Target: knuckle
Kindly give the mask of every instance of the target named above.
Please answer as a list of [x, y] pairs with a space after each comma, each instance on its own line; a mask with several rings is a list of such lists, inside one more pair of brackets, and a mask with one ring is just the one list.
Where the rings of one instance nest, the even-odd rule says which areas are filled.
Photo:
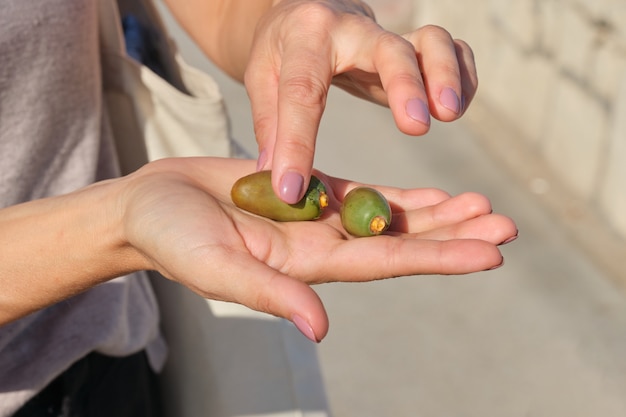
[[381, 50], [386, 50], [389, 48], [407, 48], [414, 52], [414, 47], [412, 43], [407, 39], [399, 35], [392, 32], [386, 31], [382, 31], [378, 36], [377, 45], [377, 49]]
[[449, 199], [453, 196], [449, 193], [444, 190], [437, 188], [431, 188], [427, 190], [429, 193], [429, 197], [432, 201], [436, 201], [441, 202]]
[[460, 75], [458, 64], [455, 62], [444, 62], [439, 64], [439, 66], [436, 71], [437, 77], [443, 77], [454, 80], [459, 79]]
[[314, 144], [303, 138], [299, 138], [293, 136], [285, 140], [282, 144], [282, 149], [290, 155], [297, 155], [301, 156], [312, 155], [314, 154]]
[[442, 27], [437, 25], [429, 24], [424, 26], [419, 29], [420, 35], [427, 39], [435, 39], [448, 41], [452, 42], [452, 37], [448, 31]]
[[275, 287], [277, 286], [278, 274], [269, 277], [266, 283], [258, 291], [253, 297], [251, 307], [257, 311], [269, 314], [276, 315], [279, 309], [279, 305], [273, 294], [276, 294]]
[[258, 77], [255, 75], [259, 73], [259, 72], [254, 66], [255, 61], [251, 59], [249, 63], [244, 71], [243, 76], [243, 83], [246, 88], [248, 88], [255, 83], [255, 82]]
[[268, 115], [260, 115], [258, 113], [254, 115], [254, 120], [253, 125], [255, 137], [260, 141], [264, 141], [268, 139], [271, 135], [275, 128], [275, 123], [273, 118]]
[[265, 294], [258, 294], [254, 299], [252, 308], [257, 311], [269, 314], [273, 314], [273, 306], [272, 299]]
[[331, 21], [337, 18], [336, 12], [321, 2], [306, 2], [298, 4], [293, 12], [305, 20], [295, 19], [295, 21], [303, 21], [312, 24], [316, 24]]
[[468, 200], [468, 204], [474, 214], [478, 215], [487, 214], [492, 212], [492, 206], [491, 202], [488, 197], [482, 194], [475, 192], [467, 192], [463, 194], [464, 198]]
[[301, 75], [289, 78], [284, 84], [282, 88], [284, 93], [284, 97], [295, 104], [307, 107], [316, 107], [318, 108], [325, 105], [327, 93], [327, 88], [325, 83], [314, 77]]

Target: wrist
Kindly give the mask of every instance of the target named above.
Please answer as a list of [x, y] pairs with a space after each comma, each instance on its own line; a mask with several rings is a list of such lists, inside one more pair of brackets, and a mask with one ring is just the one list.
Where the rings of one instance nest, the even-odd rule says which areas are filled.
[[110, 275], [118, 276], [141, 270], [149, 270], [154, 266], [143, 253], [132, 242], [132, 227], [128, 227], [129, 223], [128, 217], [129, 207], [133, 200], [133, 194], [135, 190], [135, 174], [91, 185], [93, 204], [103, 208], [98, 222], [93, 222], [90, 234], [95, 237], [101, 235], [107, 238], [101, 242], [103, 253], [108, 253], [112, 260]]
[[90, 186], [69, 194], [27, 202], [0, 210], [0, 274], [0, 323], [5, 323], [70, 297], [101, 283], [133, 271], [144, 269], [147, 265], [146, 259], [128, 243], [123, 232], [123, 210], [119, 198], [123, 180], [110, 180]]

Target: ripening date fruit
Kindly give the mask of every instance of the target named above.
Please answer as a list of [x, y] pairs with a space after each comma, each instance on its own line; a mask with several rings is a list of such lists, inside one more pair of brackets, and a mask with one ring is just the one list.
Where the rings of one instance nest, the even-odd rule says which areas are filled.
[[303, 198], [297, 204], [288, 204], [284, 202], [274, 193], [271, 183], [271, 171], [260, 171], [241, 178], [234, 183], [231, 192], [231, 198], [236, 206], [249, 212], [277, 221], [302, 221], [318, 219], [328, 205], [328, 198], [324, 184], [316, 176], [311, 176], [310, 184]]
[[362, 237], [379, 235], [388, 229], [391, 221], [391, 209], [387, 200], [379, 191], [368, 187], [357, 187], [349, 192], [345, 197], [342, 204], [340, 213], [342, 224], [346, 231], [355, 236]]

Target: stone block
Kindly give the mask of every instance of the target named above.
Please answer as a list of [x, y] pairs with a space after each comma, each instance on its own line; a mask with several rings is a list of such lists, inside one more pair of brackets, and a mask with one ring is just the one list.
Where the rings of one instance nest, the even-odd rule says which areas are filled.
[[[558, 73], [545, 57], [534, 55], [529, 55], [517, 49], [510, 48], [505, 45], [499, 52], [494, 48], [490, 51], [498, 56], [485, 57], [483, 67], [487, 66], [487, 76], [482, 76], [479, 92], [502, 114], [493, 116], [499, 117], [503, 116], [518, 129], [522, 136], [533, 142], [538, 141], [543, 135], [543, 131], [548, 118], [552, 117], [553, 96], [557, 81]], [[476, 58], [480, 61], [483, 56]]]
[[567, 78], [562, 78], [557, 81], [548, 115], [545, 134], [541, 144], [543, 153], [548, 163], [564, 184], [579, 197], [589, 200], [595, 194], [600, 164], [604, 163], [602, 150], [606, 147], [606, 134], [608, 130], [608, 116], [600, 102], [587, 94], [578, 84]]
[[535, 44], [537, 31], [537, 15], [534, 1], [530, 0], [520, 0], [516, 1], [494, 1], [490, 2], [490, 18], [500, 31], [506, 36], [511, 38], [513, 42], [523, 49], [528, 50], [533, 48]]
[[601, 209], [617, 232], [626, 240], [626, 72], [624, 72], [617, 99], [613, 108], [610, 129], [608, 149], [601, 195], [600, 198]]
[[413, 27], [417, 28], [429, 24], [442, 26], [451, 33], [452, 37], [462, 39], [468, 43], [475, 53], [480, 79], [486, 77], [491, 68], [491, 63], [483, 58], [493, 50], [493, 44], [501, 38], [494, 34], [492, 24], [489, 20], [489, 0], [477, 0], [470, 2], [460, 2], [453, 0], [442, 0], [435, 2], [428, 0], [415, 0], [414, 5]]
[[417, 27], [429, 24], [433, 24], [441, 26], [448, 30], [454, 38], [461, 38], [465, 40], [473, 47], [478, 43], [477, 34], [484, 33], [488, 26], [488, 0], [477, 0], [470, 2], [460, 2], [452, 0], [442, 0], [435, 2], [431, 0], [415, 0], [414, 14], [413, 19], [413, 26]]
[[588, 17], [582, 13], [580, 9], [573, 7], [562, 7], [556, 21], [553, 30], [557, 30], [561, 39], [555, 40], [556, 43], [554, 51], [557, 65], [559, 65], [564, 73], [579, 80], [587, 80], [589, 76], [589, 63], [593, 56], [593, 52], [597, 47], [596, 43], [597, 36], [596, 29], [591, 23]]
[[480, 82], [479, 93], [481, 100], [497, 111], [492, 116], [501, 118], [530, 141], [531, 150], [537, 149], [537, 158], [542, 158], [569, 190], [602, 212], [621, 236], [626, 238], [626, 2], [622, 0], [553, 0], [508, 2], [504, 0], [475, 0], [470, 2], [414, 0], [414, 27], [432, 23], [443, 26], [455, 36], [468, 41], [475, 53]]
[[378, 23], [385, 28], [393, 32], [401, 34], [412, 30], [413, 19], [415, 3], [413, 0], [368, 0], [367, 2], [375, 12]]
[[578, 0], [574, 2], [575, 6], [586, 13], [589, 19], [596, 24], [601, 26], [607, 24], [617, 37], [623, 40], [626, 36], [626, 3], [621, 0], [606, 0], [596, 1]]
[[593, 57], [588, 61], [589, 71], [589, 77], [588, 81], [589, 87], [599, 96], [608, 103], [613, 103], [616, 99], [616, 95], [619, 90], [620, 83], [626, 68], [626, 49], [622, 49], [616, 42], [616, 38], [612, 38], [605, 44], [597, 48], [593, 53]]
[[558, 52], [564, 35], [562, 29], [560, 19], [564, 9], [568, 6], [561, 1], [550, 0], [552, 1], [545, 1], [537, 2], [537, 42], [536, 47], [539, 52], [551, 57], [556, 56]]

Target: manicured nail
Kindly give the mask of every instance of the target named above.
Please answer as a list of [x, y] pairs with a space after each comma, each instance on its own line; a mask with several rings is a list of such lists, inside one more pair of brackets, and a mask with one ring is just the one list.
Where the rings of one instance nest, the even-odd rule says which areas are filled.
[[447, 87], [442, 90], [440, 94], [439, 100], [442, 105], [456, 114], [460, 114], [461, 103], [459, 98], [453, 89]]
[[267, 153], [265, 149], [263, 149], [260, 153], [258, 157], [256, 169], [256, 171], [260, 171], [264, 168], [267, 161]]
[[283, 177], [280, 183], [280, 196], [282, 200], [289, 204], [294, 204], [299, 201], [304, 181], [303, 177], [299, 174], [295, 172], [287, 172]]
[[408, 101], [406, 105], [406, 111], [408, 116], [413, 119], [426, 125], [430, 125], [430, 117], [428, 108], [426, 104], [421, 100], [416, 98]]
[[316, 343], [319, 343], [314, 333], [312, 327], [308, 323], [308, 322], [298, 315], [294, 315], [292, 318], [292, 321], [298, 330], [305, 336], [310, 340]]
[[514, 241], [518, 238], [518, 234], [516, 233], [514, 236], [510, 237], [501, 243], [500, 245], [505, 245]]
[[488, 271], [489, 271], [497, 269], [503, 266], [504, 264], [504, 258], [502, 258], [501, 262], [499, 264], [494, 266], [487, 269], [485, 270]]

